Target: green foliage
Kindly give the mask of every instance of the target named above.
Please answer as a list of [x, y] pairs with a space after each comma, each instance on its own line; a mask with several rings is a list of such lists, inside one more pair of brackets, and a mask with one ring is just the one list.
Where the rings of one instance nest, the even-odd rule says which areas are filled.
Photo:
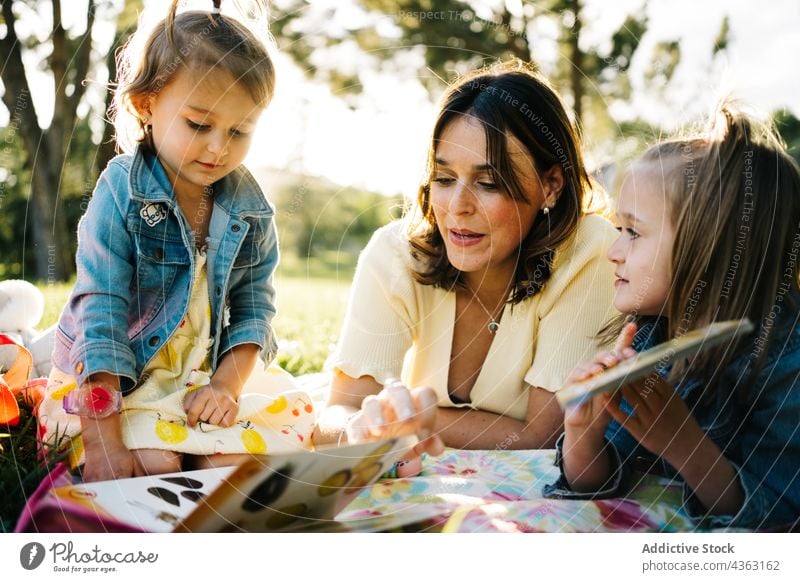
[[[291, 256], [283, 256], [275, 278], [278, 313], [273, 323], [280, 342], [278, 361], [286, 370], [295, 375], [319, 372], [338, 338], [345, 310], [355, 264], [355, 257], [327, 253], [307, 262]], [[72, 284], [39, 285], [45, 296], [45, 314], [38, 328], [42, 330], [56, 323], [72, 289]]]
[[714, 42], [713, 49], [712, 51], [714, 55], [727, 49], [730, 41], [730, 27], [729, 16], [725, 15], [722, 20], [717, 37]]
[[[3, 485], [3, 493], [0, 497], [0, 533], [11, 532], [27, 500], [51, 468], [66, 456], [66, 452], [58, 452], [52, 448], [42, 449], [41, 444], [37, 437], [37, 423], [30, 406], [20, 401], [20, 420], [17, 426], [11, 427], [0, 424], [0, 481]], [[40, 450], [46, 450], [44, 457], [40, 459]], [[59, 444], [61, 439], [56, 437], [55, 442]]]
[[278, 363], [285, 369], [294, 375], [321, 372], [326, 359], [334, 348], [339, 335], [350, 288], [350, 276], [338, 280], [310, 278], [278, 278], [276, 281], [278, 313], [274, 321], [274, 327], [279, 339]]
[[[29, 203], [31, 191], [31, 173], [20, 137], [12, 126], [0, 129], [0, 214], [0, 279], [29, 277], [34, 271], [36, 262], [32, 217], [33, 208]], [[94, 185], [93, 157], [96, 147], [91, 139], [91, 130], [86, 120], [81, 120], [76, 126], [70, 143], [65, 166], [60, 173], [60, 195], [63, 199], [58, 209], [64, 213], [68, 232], [74, 233]], [[77, 248], [77, 237], [71, 236], [69, 254], [73, 256]], [[74, 272], [74, 263], [69, 265], [70, 272]]]
[[[366, 244], [374, 231], [381, 226], [400, 216], [402, 204], [401, 196], [388, 197], [350, 187], [340, 187], [324, 179], [285, 173], [264, 179], [277, 209], [276, 221], [283, 254], [303, 259], [316, 258], [333, 253], [337, 255], [334, 263], [345, 266], [353, 264], [353, 259]], [[324, 277], [335, 273], [325, 272]], [[330, 258], [324, 264], [330, 264]]]
[[783, 109], [773, 113], [773, 121], [782, 138], [786, 144], [790, 154], [800, 163], [800, 120], [787, 109]]

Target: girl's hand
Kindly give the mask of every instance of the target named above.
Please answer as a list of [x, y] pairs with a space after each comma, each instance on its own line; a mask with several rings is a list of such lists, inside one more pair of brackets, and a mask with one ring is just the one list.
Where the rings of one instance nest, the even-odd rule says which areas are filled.
[[352, 443], [411, 434], [416, 434], [420, 440], [409, 453], [406, 458], [411, 460], [425, 452], [434, 455], [442, 454], [444, 446], [439, 436], [433, 434], [438, 406], [436, 394], [431, 388], [425, 387], [410, 390], [398, 382], [388, 383], [378, 395], [367, 396], [364, 400], [360, 411], [351, 417], [346, 428], [348, 441]]
[[646, 378], [623, 387], [621, 392], [634, 412], [630, 415], [619, 408], [619, 402], [612, 406], [607, 407], [609, 414], [618, 422], [640, 443], [653, 454], [663, 457], [674, 466], [680, 466], [677, 460], [692, 454], [696, 446], [704, 437], [704, 433], [684, 402], [669, 383], [655, 373]]
[[212, 383], [189, 392], [184, 399], [184, 409], [187, 414], [187, 423], [193, 428], [199, 421], [224, 427], [228, 427], [234, 424], [239, 409], [238, 398], [225, 388], [215, 386], [212, 380]]
[[[619, 393], [613, 394], [605, 393], [597, 396], [577, 406], [569, 408], [565, 413], [565, 431], [577, 434], [591, 433], [596, 436], [602, 436], [611, 418], [606, 409], [609, 405], [618, 406], [620, 399]], [[602, 373], [606, 370], [615, 366], [622, 361], [634, 357], [636, 353], [631, 346], [637, 329], [635, 324], [630, 323], [625, 325], [616, 341], [614, 348], [610, 351], [599, 352], [592, 360], [576, 367], [567, 378], [566, 385], [587, 380]]]
[[139, 466], [134, 455], [121, 443], [113, 443], [100, 441], [95, 444], [85, 443], [84, 453], [85, 457], [85, 463], [82, 470], [82, 477], [84, 482], [104, 481], [143, 475], [144, 473]]

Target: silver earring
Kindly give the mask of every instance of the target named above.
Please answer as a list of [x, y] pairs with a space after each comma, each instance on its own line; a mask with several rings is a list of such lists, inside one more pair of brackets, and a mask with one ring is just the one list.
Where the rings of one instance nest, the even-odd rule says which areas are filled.
[[549, 215], [550, 211], [550, 209], [548, 206], [544, 206], [542, 210], [543, 214], [545, 215]]

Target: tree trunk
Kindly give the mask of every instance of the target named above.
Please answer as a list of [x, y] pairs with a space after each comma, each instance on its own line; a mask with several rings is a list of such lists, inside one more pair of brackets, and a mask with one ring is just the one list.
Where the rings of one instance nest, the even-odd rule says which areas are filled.
[[32, 232], [33, 248], [36, 258], [36, 266], [35, 275], [38, 280], [45, 281], [49, 284], [67, 280], [73, 269], [73, 258], [70, 252], [64, 219], [58, 215], [58, 209], [52, 200], [57, 199], [58, 185], [60, 181], [59, 175], [52, 170], [60, 167], [59, 163], [54, 164], [46, 158], [51, 156], [44, 154], [47, 148], [42, 148], [32, 166], [32, 180], [29, 206], [30, 212], [30, 219], [28, 223]]
[[579, 43], [582, 23], [581, 22], [581, 5], [580, 0], [568, 0], [568, 5], [574, 15], [574, 23], [572, 29], [566, 33], [569, 35], [569, 45], [571, 49], [571, 73], [570, 77], [571, 85], [571, 90], [573, 97], [573, 107], [577, 123], [581, 121], [582, 115], [582, 102], [584, 93], [583, 86], [583, 64], [584, 56], [580, 48]]
[[1, 7], [7, 34], [0, 40], [0, 74], [4, 86], [3, 101], [9, 111], [12, 122], [22, 138], [32, 176], [29, 206], [31, 235], [36, 263], [36, 278], [50, 282], [67, 280], [72, 270], [72, 262], [64, 216], [58, 212], [61, 202], [61, 171], [66, 162], [66, 136], [71, 136], [77, 119], [76, 112], [85, 90], [83, 83], [89, 69], [92, 44], [91, 38], [95, 20], [95, 0], [88, 1], [86, 31], [76, 40], [78, 48], [73, 54], [68, 54], [66, 32], [62, 24], [60, 0], [52, 0], [53, 24], [51, 39], [53, 50], [48, 63], [53, 74], [55, 86], [53, 117], [47, 130], [40, 127], [22, 59], [22, 44], [16, 33], [16, 18], [12, 0], [2, 0]]

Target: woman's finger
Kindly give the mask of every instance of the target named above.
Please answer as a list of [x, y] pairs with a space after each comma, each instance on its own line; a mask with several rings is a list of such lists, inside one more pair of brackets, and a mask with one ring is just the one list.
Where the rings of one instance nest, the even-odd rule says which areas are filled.
[[421, 440], [428, 438], [435, 426], [436, 418], [438, 407], [438, 399], [433, 389], [426, 387], [412, 389], [411, 394], [415, 409], [419, 428], [418, 435]]
[[369, 433], [379, 436], [387, 429], [387, 422], [384, 413], [384, 407], [382, 402], [377, 396], [369, 395], [364, 400], [362, 404], [362, 411], [361, 426]]
[[405, 422], [413, 419], [415, 415], [415, 406], [411, 395], [408, 389], [400, 383], [394, 383], [385, 387], [380, 396], [384, 397], [390, 402], [396, 418], [398, 422]]

